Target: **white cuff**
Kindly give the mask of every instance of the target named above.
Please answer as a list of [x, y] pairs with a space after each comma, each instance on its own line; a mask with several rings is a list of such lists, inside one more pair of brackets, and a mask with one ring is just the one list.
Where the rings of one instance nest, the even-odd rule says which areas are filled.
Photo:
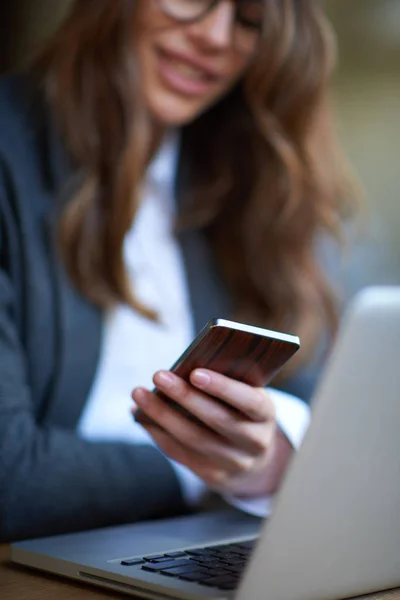
[[226, 502], [232, 506], [244, 512], [254, 516], [265, 518], [269, 516], [272, 512], [275, 495], [264, 496], [248, 499], [240, 499], [233, 496], [227, 495], [222, 496]]
[[310, 422], [310, 409], [302, 400], [285, 392], [270, 388], [267, 388], [275, 407], [277, 422], [280, 428], [294, 448], [298, 450], [302, 442]]

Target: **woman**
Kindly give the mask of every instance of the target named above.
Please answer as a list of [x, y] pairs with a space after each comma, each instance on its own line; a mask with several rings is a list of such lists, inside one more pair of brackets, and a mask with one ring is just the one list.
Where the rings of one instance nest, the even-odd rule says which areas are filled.
[[[335, 331], [334, 299], [315, 255], [315, 241], [322, 233], [338, 234], [344, 208], [345, 180], [329, 125], [326, 90], [332, 65], [331, 40], [317, 0], [101, 0], [75, 0], [69, 17], [50, 41], [30, 73], [4, 79], [0, 95], [0, 170], [1, 267], [0, 282], [0, 538], [5, 540], [63, 532], [173, 514], [197, 503], [207, 485], [240, 506], [243, 499], [260, 499], [277, 490], [294, 445], [299, 441], [307, 419], [300, 401], [271, 390], [258, 390], [210, 372], [193, 372], [190, 386], [162, 369], [168, 368], [209, 318], [222, 315], [300, 334], [304, 350], [285, 387], [306, 398], [304, 370], [323, 325]], [[192, 423], [150, 392], [153, 383], [172, 399], [192, 410], [205, 426]], [[159, 425], [142, 430], [129, 414], [130, 392], [136, 404]], [[163, 452], [149, 443], [150, 437]]]

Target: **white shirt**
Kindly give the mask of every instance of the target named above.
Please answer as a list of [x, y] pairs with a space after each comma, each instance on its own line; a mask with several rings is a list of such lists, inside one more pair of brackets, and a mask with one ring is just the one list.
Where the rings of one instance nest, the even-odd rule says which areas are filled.
[[[152, 377], [159, 369], [169, 369], [193, 339], [194, 329], [189, 296], [181, 251], [173, 232], [175, 213], [173, 186], [177, 158], [178, 144], [174, 134], [169, 134], [147, 171], [142, 193], [142, 201], [133, 225], [126, 237], [124, 245], [124, 257], [127, 271], [131, 278], [135, 296], [159, 314], [159, 322], [153, 322], [127, 307], [120, 305], [106, 316], [106, 320], [98, 369], [88, 400], [78, 424], [78, 432], [83, 438], [93, 440], [123, 441], [134, 444], [154, 444], [145, 430], [134, 421], [130, 412], [133, 406], [131, 391], [138, 386], [153, 389]], [[299, 446], [309, 421], [308, 409], [302, 401], [284, 393], [270, 390], [276, 407], [278, 422], [295, 448]], [[188, 469], [170, 460], [179, 478], [183, 494], [188, 504], [198, 503], [206, 490], [204, 482]], [[254, 514], [265, 515], [270, 506], [270, 499], [265, 498], [244, 502], [228, 497], [230, 502]]]

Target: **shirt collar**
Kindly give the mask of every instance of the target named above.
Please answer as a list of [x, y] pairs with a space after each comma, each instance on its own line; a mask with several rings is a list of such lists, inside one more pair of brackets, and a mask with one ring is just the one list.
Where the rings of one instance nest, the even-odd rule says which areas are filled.
[[160, 146], [156, 154], [149, 165], [146, 175], [146, 180], [159, 187], [166, 187], [171, 188], [175, 180], [179, 150], [179, 134], [177, 130], [169, 130], [164, 137]]

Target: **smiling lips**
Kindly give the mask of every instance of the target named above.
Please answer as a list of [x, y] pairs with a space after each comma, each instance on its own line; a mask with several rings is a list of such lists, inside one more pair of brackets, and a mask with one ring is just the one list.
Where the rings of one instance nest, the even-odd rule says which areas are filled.
[[157, 53], [159, 73], [163, 82], [173, 91], [188, 96], [201, 96], [211, 91], [222, 78], [211, 66], [203, 64], [196, 60], [164, 50], [159, 49]]

